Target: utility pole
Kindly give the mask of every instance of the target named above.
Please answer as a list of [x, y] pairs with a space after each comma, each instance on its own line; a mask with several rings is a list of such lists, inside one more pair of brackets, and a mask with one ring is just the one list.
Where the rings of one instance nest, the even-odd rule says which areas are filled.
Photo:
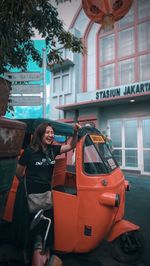
[[46, 118], [46, 70], [47, 66], [46, 59], [46, 48], [41, 49], [43, 50], [43, 118]]

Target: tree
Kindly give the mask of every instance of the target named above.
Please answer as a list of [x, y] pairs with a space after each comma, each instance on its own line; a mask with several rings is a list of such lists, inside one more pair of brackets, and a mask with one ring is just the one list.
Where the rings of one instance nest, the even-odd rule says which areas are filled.
[[[61, 55], [58, 49], [56, 49], [56, 43], [60, 43], [64, 48], [69, 49], [73, 52], [84, 53], [84, 48], [82, 44], [82, 40], [77, 38], [69, 32], [66, 31], [63, 26], [63, 22], [58, 18], [57, 8], [54, 7], [49, 0], [1, 0], [0, 3], [0, 71], [1, 74], [10, 69], [15, 67], [20, 69], [24, 71], [26, 69], [29, 58], [41, 65], [42, 61], [39, 51], [35, 49], [34, 44], [32, 38], [35, 34], [35, 29], [38, 30], [42, 38], [45, 38], [46, 47], [49, 52], [47, 56], [49, 63], [63, 62], [62, 61]], [[68, 0], [55, 0], [56, 4], [64, 2]]]

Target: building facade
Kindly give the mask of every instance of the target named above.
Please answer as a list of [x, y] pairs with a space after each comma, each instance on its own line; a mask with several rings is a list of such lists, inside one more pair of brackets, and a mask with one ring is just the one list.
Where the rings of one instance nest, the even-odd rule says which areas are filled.
[[51, 67], [52, 75], [52, 80], [50, 97], [51, 111], [51, 118], [67, 122], [73, 122], [77, 121], [83, 124], [91, 123], [109, 135], [113, 141], [114, 153], [122, 169], [137, 171], [141, 173], [150, 175], [150, 29], [150, 1], [146, 0], [134, 0], [131, 8], [124, 18], [115, 23], [114, 30], [107, 32], [103, 31], [100, 24], [92, 23], [85, 14], [81, 6], [77, 12], [72, 22], [70, 29], [76, 36], [83, 38], [84, 44], [87, 48], [87, 53], [83, 55], [79, 54], [73, 54], [66, 50], [62, 50], [64, 61], [63, 65], [55, 65]]

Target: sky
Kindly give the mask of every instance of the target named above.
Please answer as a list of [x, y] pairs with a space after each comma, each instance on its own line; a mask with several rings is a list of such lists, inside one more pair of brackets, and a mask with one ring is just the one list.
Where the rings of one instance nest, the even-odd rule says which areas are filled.
[[71, 23], [73, 18], [81, 3], [81, 0], [72, 0], [71, 2], [67, 1], [66, 3], [59, 4], [58, 7], [58, 11], [60, 18], [64, 21], [64, 25], [66, 29], [68, 29]]
[[[73, 18], [77, 11], [81, 3], [81, 0], [74, 0], [68, 1], [64, 3], [60, 3], [59, 5], [56, 5], [55, 0], [50, 0], [50, 1], [57, 9], [59, 14], [59, 18], [63, 21], [64, 25], [64, 27], [67, 31], [68, 30], [71, 23], [73, 19]], [[35, 37], [32, 39], [41, 39], [40, 35], [35, 31]]]

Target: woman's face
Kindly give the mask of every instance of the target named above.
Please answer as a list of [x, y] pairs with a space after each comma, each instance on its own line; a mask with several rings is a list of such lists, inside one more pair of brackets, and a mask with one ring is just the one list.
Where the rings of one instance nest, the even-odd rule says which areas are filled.
[[47, 127], [43, 136], [42, 140], [43, 144], [49, 145], [50, 143], [51, 145], [54, 139], [54, 132], [52, 127], [48, 126]]

